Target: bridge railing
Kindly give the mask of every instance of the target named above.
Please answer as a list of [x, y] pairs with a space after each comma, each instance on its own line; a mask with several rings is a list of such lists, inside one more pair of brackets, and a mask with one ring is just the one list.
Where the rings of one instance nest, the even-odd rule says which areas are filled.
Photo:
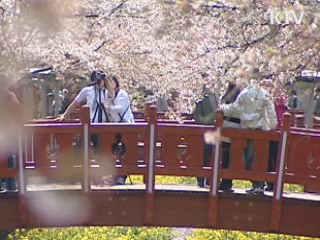
[[[154, 141], [155, 174], [162, 175], [204, 177], [209, 177], [213, 160], [210, 166], [203, 167], [203, 155], [204, 143], [203, 136], [206, 131], [213, 130], [214, 126], [201, 126], [193, 124], [176, 124], [171, 121], [158, 120], [153, 116], [155, 124]], [[67, 175], [72, 175], [72, 170], [77, 165], [81, 168], [83, 156], [82, 150], [76, 147], [75, 141], [80, 135], [83, 140], [84, 123], [54, 123], [26, 124], [25, 127], [28, 138], [32, 137], [32, 144], [27, 141], [28, 147], [24, 154], [24, 159], [29, 161], [25, 165], [35, 168], [46, 175], [50, 175], [51, 170], [64, 169], [69, 171]], [[116, 168], [119, 174], [141, 174], [146, 175], [145, 169], [147, 165], [146, 160], [151, 150], [147, 149], [150, 139], [147, 132], [150, 123], [142, 122], [134, 124], [88, 124], [88, 134], [100, 134], [101, 151], [96, 154], [88, 139], [88, 161], [93, 159], [97, 156], [104, 156], [105, 160], [97, 161], [91, 164], [95, 163], [102, 166], [91, 171], [103, 173], [106, 169], [102, 169], [112, 165], [106, 159], [116, 162]], [[275, 181], [275, 172], [270, 172], [269, 165], [269, 147], [270, 141], [281, 141], [281, 132], [237, 129], [226, 129], [221, 125], [221, 134], [232, 139], [230, 169], [219, 169], [220, 177], [248, 180]], [[317, 166], [318, 153], [315, 149], [318, 143], [319, 131], [292, 127], [287, 147], [286, 178], [290, 183], [298, 183], [298, 179], [307, 178], [302, 184], [313, 184], [318, 178]], [[243, 160], [243, 153], [249, 140], [254, 141], [255, 156], [256, 160], [253, 164], [253, 171], [248, 171]], [[309, 161], [297, 160], [307, 156]], [[16, 170], [9, 169], [4, 171], [16, 172]], [[213, 156], [217, 153], [213, 149]], [[100, 174], [92, 174], [96, 177]], [[79, 168], [75, 171], [79, 173]]]
[[0, 148], [0, 179], [5, 178], [14, 178], [18, 176], [19, 172], [19, 170], [18, 169], [8, 168], [8, 157], [10, 153], [5, 149], [4, 149], [2, 145]]
[[[101, 151], [96, 154], [88, 139], [88, 159], [90, 166], [100, 166], [100, 168], [94, 168], [92, 176], [99, 178], [105, 170], [116, 162], [115, 167], [117, 174], [142, 174], [146, 177], [147, 160], [150, 154], [150, 141], [154, 141], [154, 156], [155, 174], [160, 175], [203, 177], [209, 177], [215, 154], [214, 148], [210, 166], [203, 167], [203, 155], [204, 143], [203, 136], [206, 131], [215, 129], [214, 126], [201, 126], [194, 124], [176, 124], [171, 121], [158, 120], [155, 116], [146, 118], [154, 122], [154, 140], [150, 139], [149, 133], [150, 123], [144, 122], [132, 124], [88, 124], [88, 134], [100, 134]], [[55, 172], [62, 171], [60, 175], [72, 176], [74, 172], [80, 174], [84, 156], [83, 149], [77, 147], [75, 143], [80, 135], [83, 140], [84, 128], [84, 122], [60, 123], [54, 122], [50, 123], [25, 124], [27, 139], [32, 138], [32, 142], [24, 141], [27, 146], [23, 154], [26, 166], [35, 168], [48, 177]], [[232, 139], [230, 168], [219, 170], [219, 176], [223, 178], [229, 178], [258, 181], [275, 182], [275, 173], [268, 168], [269, 156], [269, 147], [270, 141], [281, 141], [281, 132], [253, 130], [223, 128], [221, 123], [221, 132], [223, 136]], [[319, 154], [316, 150], [318, 145], [320, 130], [291, 127], [292, 131], [288, 133], [288, 139], [286, 149], [285, 180], [291, 183], [305, 185], [316, 184], [319, 176], [318, 169]], [[249, 140], [254, 141], [255, 156], [256, 160], [253, 164], [253, 171], [248, 171], [243, 160], [243, 153]], [[4, 177], [11, 176], [18, 172], [12, 169], [1, 170]], [[100, 162], [95, 158], [100, 155], [105, 157]], [[78, 140], [78, 145], [84, 143]], [[221, 152], [218, 160], [221, 162]]]
[[[261, 130], [233, 129], [223, 129], [222, 134], [224, 137], [228, 137], [231, 141], [230, 159], [231, 159], [229, 168], [220, 170], [221, 177], [225, 178], [258, 181], [262, 181], [275, 182], [275, 172], [271, 172], [269, 159], [270, 149], [270, 141], [281, 142], [281, 132], [271, 131], [262, 132]], [[245, 150], [251, 142], [253, 144], [253, 148], [255, 152], [254, 160], [252, 165], [252, 169], [250, 169], [250, 166], [246, 166], [244, 159], [243, 154]]]
[[[80, 153], [79, 143], [84, 144], [78, 139], [83, 139], [83, 135], [82, 126], [79, 121], [68, 121], [68, 123], [62, 123], [52, 120], [44, 120], [24, 125], [29, 131], [26, 135], [25, 150], [24, 154], [26, 162], [26, 166], [31, 169], [36, 167], [40, 172], [44, 172], [53, 178], [54, 172], [59, 172], [59, 168], [68, 169], [70, 176], [72, 172], [80, 170], [69, 169], [73, 165], [82, 165], [83, 153]], [[93, 169], [92, 177], [99, 178], [99, 173], [102, 174], [106, 167], [111, 167], [110, 161], [116, 162], [116, 169], [118, 173], [125, 175], [129, 172], [132, 174], [145, 174], [146, 162], [149, 149], [145, 150], [149, 143], [147, 134], [148, 128], [148, 119], [144, 119], [133, 124], [117, 124], [113, 123], [97, 124], [88, 124], [89, 131], [88, 135], [99, 135], [99, 152], [95, 152], [92, 144], [89, 144], [89, 160], [96, 160], [93, 165], [101, 167]], [[175, 175], [177, 171], [172, 168], [172, 172], [168, 171], [163, 171], [164, 167], [162, 159], [166, 157], [167, 165], [169, 165], [168, 152], [163, 146], [163, 140], [171, 142], [170, 138], [165, 137], [166, 133], [158, 133], [160, 128], [165, 128], [164, 132], [176, 133], [181, 135], [179, 139], [180, 143], [176, 146], [178, 152], [176, 158], [185, 158], [190, 151], [185, 152], [188, 148], [183, 141], [184, 130], [181, 131], [181, 125], [177, 120], [159, 119], [154, 115], [157, 126], [157, 130], [155, 133], [155, 149], [154, 153], [156, 170], [159, 175]], [[194, 121], [189, 121], [185, 123], [187, 131], [191, 130], [197, 134], [197, 141], [189, 142], [189, 149], [194, 148], [198, 150], [202, 148], [195, 145], [203, 141], [203, 133], [212, 127], [195, 126]], [[78, 126], [77, 131], [63, 134], [53, 129], [58, 125], [62, 128], [69, 126]], [[180, 171], [181, 176], [190, 176], [191, 165], [187, 169], [183, 162]], [[201, 167], [202, 162], [202, 155], [197, 155], [197, 159], [194, 158], [193, 163]], [[101, 155], [103, 159], [94, 159]], [[192, 161], [188, 157], [188, 163]], [[38, 126], [39, 130], [33, 129]], [[115, 174], [113, 170], [106, 173], [111, 172]], [[202, 154], [202, 151], [198, 151]]]
[[[145, 117], [146, 122], [131, 124], [122, 123], [90, 124], [88, 107], [82, 107], [81, 122], [65, 123], [58, 122], [50, 123], [31, 123], [24, 126], [25, 139], [21, 133], [18, 140], [19, 150], [19, 169], [1, 169], [0, 177], [19, 177], [19, 193], [21, 197], [25, 194], [29, 176], [40, 176], [52, 178], [53, 180], [82, 182], [82, 189], [85, 193], [91, 191], [91, 181], [103, 178], [107, 173], [114, 176], [136, 174], [143, 175], [146, 192], [146, 223], [152, 223], [155, 203], [155, 175], [162, 175], [198, 177], [206, 177], [210, 179], [210, 189], [208, 197], [208, 224], [215, 227], [219, 218], [217, 212], [219, 199], [218, 190], [219, 179], [223, 178], [274, 182], [276, 187], [273, 196], [271, 229], [278, 230], [280, 225], [283, 191], [283, 183], [290, 183], [311, 186], [319, 185], [320, 153], [318, 149], [320, 138], [320, 130], [290, 127], [290, 114], [285, 114], [283, 127], [281, 131], [269, 131], [223, 128], [223, 115], [221, 111], [217, 112], [216, 126], [201, 126], [194, 124], [179, 124], [157, 120], [155, 106], [150, 106]], [[221, 169], [222, 144], [218, 142], [214, 145], [209, 166], [204, 167], [203, 161], [205, 143], [202, 135], [209, 130], [214, 130], [231, 140], [231, 160], [229, 169]], [[268, 169], [270, 141], [280, 142], [277, 165], [275, 171]], [[245, 165], [243, 158], [243, 153], [249, 141], [253, 141], [255, 152], [255, 159], [251, 172]], [[90, 136], [99, 134], [100, 140], [99, 152], [95, 152]], [[27, 145], [28, 151], [24, 151], [24, 140], [30, 139], [31, 135], [34, 142]], [[32, 161], [25, 162], [30, 152], [33, 154]], [[31, 169], [26, 176], [25, 166]]]
[[320, 130], [292, 128], [288, 144], [287, 153], [287, 168], [285, 181], [289, 183], [303, 185], [307, 187], [307, 188], [316, 186], [320, 184], [319, 180], [320, 174], [320, 153], [319, 149], [320, 143]]
[[74, 141], [76, 137], [81, 135], [83, 127], [81, 123], [61, 123], [57, 124], [25, 124], [25, 138], [32, 140], [25, 142], [24, 156], [26, 168], [34, 168], [36, 172], [28, 172], [40, 175], [50, 177], [55, 173], [63, 178], [69, 175], [73, 176], [74, 170], [78, 171], [72, 166], [79, 164], [79, 157], [82, 158], [82, 156], [77, 155], [74, 146]]

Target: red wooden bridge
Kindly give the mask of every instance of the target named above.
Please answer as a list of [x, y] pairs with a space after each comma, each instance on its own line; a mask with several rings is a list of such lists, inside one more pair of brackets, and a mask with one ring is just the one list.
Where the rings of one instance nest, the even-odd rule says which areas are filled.
[[[290, 113], [284, 116], [284, 128], [280, 131], [266, 131], [223, 128], [223, 112], [217, 112], [217, 126], [200, 126], [191, 122], [177, 123], [173, 121], [157, 120], [155, 107], [149, 107], [145, 120], [132, 124], [90, 124], [88, 108], [82, 107], [80, 122], [61, 123], [53, 122], [36, 122], [25, 124], [23, 133], [19, 133], [18, 146], [18, 169], [0, 168], [0, 177], [17, 177], [19, 189], [18, 193], [0, 193], [0, 229], [79, 226], [156, 226], [205, 228], [263, 232], [320, 237], [320, 195], [315, 193], [293, 193], [284, 191], [284, 184], [297, 184], [309, 189], [317, 189], [320, 183], [320, 130], [290, 127]], [[230, 169], [221, 169], [221, 143], [214, 145], [210, 167], [203, 167], [204, 132], [215, 130], [232, 140]], [[260, 195], [247, 195], [243, 189], [237, 189], [232, 193], [222, 192], [218, 190], [220, 178], [274, 182], [275, 187], [274, 191]], [[210, 179], [210, 188], [200, 188], [194, 185], [158, 185], [155, 178], [159, 175], [167, 176], [206, 177]], [[102, 180], [108, 179], [110, 175], [143, 175], [141, 184], [128, 184], [121, 186], [106, 185]], [[252, 171], [247, 171], [243, 159], [243, 153], [249, 139], [254, 141], [256, 159]], [[268, 171], [269, 151], [269, 141], [280, 141], [280, 146], [276, 171]], [[95, 155], [90, 139], [90, 134], [100, 134], [100, 151]], [[77, 136], [82, 136], [81, 148], [77, 148], [76, 143]]]

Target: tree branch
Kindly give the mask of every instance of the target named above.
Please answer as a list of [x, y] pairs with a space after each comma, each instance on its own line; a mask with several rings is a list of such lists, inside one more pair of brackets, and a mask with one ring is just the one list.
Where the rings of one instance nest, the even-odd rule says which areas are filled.
[[202, 8], [207, 12], [209, 12], [216, 9], [230, 10], [234, 11], [233, 10], [239, 9], [238, 8], [234, 6], [230, 6], [220, 3], [222, 4], [217, 5], [201, 4], [200, 7]]
[[[123, 7], [123, 5], [129, 0], [125, 0], [113, 8], [111, 10], [108, 15], [104, 15], [95, 21], [95, 22], [90, 25], [93, 26], [102, 20], [106, 18], [111, 16], [113, 14], [119, 9]], [[99, 15], [97, 14], [91, 14], [92, 19], [94, 17], [99, 17]]]
[[236, 45], [228, 44], [222, 47], [220, 47], [216, 50], [223, 50], [229, 48], [237, 49], [246, 48], [251, 46], [257, 43], [260, 43], [261, 42], [269, 36], [269, 33], [263, 36], [246, 43], [241, 45]]
[[119, 9], [123, 7], [123, 5], [129, 0], [126, 0], [122, 2], [112, 9], [108, 15], [108, 17], [109, 17]]
[[113, 40], [106, 40], [102, 42], [94, 51], [96, 52], [100, 50], [104, 45], [112, 41]]
[[85, 17], [88, 18], [96, 18], [100, 16], [97, 14], [86, 14]]
[[1, 6], [0, 7], [1, 12], [2, 10], [2, 14], [4, 14], [6, 10]]

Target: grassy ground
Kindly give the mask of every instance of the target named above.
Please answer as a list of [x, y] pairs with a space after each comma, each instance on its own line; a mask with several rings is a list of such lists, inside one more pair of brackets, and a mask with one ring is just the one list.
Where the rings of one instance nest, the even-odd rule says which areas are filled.
[[[159, 184], [180, 184], [193, 185], [197, 185], [196, 178], [192, 177], [179, 177], [161, 176], [157, 176], [156, 179], [156, 183]], [[303, 192], [304, 187], [300, 185], [286, 184], [285, 183], [284, 189], [285, 191], [292, 192]], [[250, 188], [251, 186], [251, 182], [249, 181], [234, 180], [233, 183], [233, 187], [238, 188]], [[141, 183], [144, 181], [143, 180], [142, 176], [130, 176], [131, 179], [133, 183]]]

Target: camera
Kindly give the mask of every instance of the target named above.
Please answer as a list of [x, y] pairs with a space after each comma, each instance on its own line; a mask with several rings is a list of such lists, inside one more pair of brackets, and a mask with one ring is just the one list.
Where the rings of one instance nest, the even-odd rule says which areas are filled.
[[97, 71], [94, 76], [94, 80], [97, 85], [99, 85], [102, 83], [100, 82], [106, 79], [106, 74], [102, 71]]

